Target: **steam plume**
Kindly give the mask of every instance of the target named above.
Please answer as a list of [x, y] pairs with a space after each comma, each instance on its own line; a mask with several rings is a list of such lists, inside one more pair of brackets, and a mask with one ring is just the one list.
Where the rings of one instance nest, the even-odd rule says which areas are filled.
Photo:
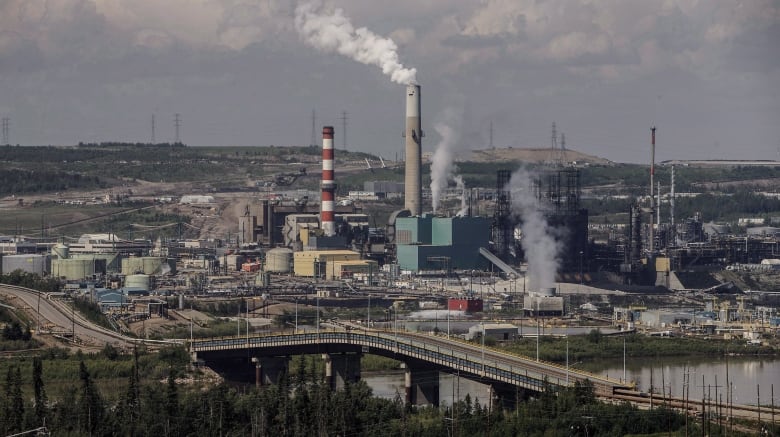
[[528, 277], [530, 290], [538, 291], [541, 287], [555, 287], [555, 277], [559, 268], [561, 248], [556, 238], [556, 231], [549, 226], [542, 211], [543, 206], [534, 194], [533, 185], [534, 176], [525, 169], [521, 168], [513, 174], [510, 180], [512, 211], [521, 217], [521, 243], [528, 262]]
[[380, 67], [383, 73], [391, 78], [396, 83], [403, 84], [416, 83], [416, 68], [406, 68], [400, 63], [397, 51], [398, 47], [392, 39], [382, 37], [363, 27], [355, 29], [348, 18], [340, 8], [335, 9], [331, 15], [321, 14], [319, 2], [306, 2], [299, 5], [295, 11], [295, 26], [298, 33], [306, 43], [322, 51], [332, 53], [338, 53], [361, 63]]
[[458, 143], [459, 135], [457, 131], [451, 125], [455, 123], [439, 122], [433, 126], [441, 138], [437, 145], [431, 161], [431, 182], [430, 186], [432, 195], [432, 208], [434, 213], [437, 212], [441, 199], [442, 191], [447, 188], [449, 179], [450, 181], [456, 168], [454, 164], [454, 157], [455, 147]]

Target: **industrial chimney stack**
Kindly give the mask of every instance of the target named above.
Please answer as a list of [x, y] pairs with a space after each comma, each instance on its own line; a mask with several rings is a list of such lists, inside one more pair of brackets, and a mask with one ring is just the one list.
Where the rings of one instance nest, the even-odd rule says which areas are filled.
[[325, 236], [332, 236], [336, 235], [334, 210], [336, 185], [334, 179], [334, 151], [333, 144], [334, 130], [332, 126], [324, 126], [322, 133], [323, 137], [322, 144], [322, 170], [321, 193], [321, 212], [320, 216], [321, 222], [321, 227], [324, 232]]
[[407, 85], [405, 138], [405, 209], [409, 210], [412, 216], [419, 216], [421, 212], [421, 141], [423, 134], [421, 127], [421, 117], [420, 86], [416, 84]]

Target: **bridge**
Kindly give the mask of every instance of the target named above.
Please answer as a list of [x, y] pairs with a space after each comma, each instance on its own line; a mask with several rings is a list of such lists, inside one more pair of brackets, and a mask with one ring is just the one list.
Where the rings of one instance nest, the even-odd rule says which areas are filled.
[[290, 356], [304, 354], [322, 354], [326, 364], [325, 377], [333, 388], [360, 379], [360, 354], [375, 354], [402, 361], [405, 365], [405, 386], [407, 403], [438, 405], [438, 372], [456, 374], [488, 384], [493, 396], [508, 406], [515, 403], [519, 397], [557, 387], [571, 386], [576, 382], [590, 381], [597, 395], [611, 398], [617, 391], [631, 388], [629, 384], [556, 364], [510, 354], [482, 346], [438, 336], [411, 333], [374, 330], [321, 330], [302, 332], [195, 340], [189, 345], [193, 356], [213, 367], [225, 369], [225, 364], [230, 363], [231, 370], [255, 369], [255, 384], [274, 383], [285, 370]]

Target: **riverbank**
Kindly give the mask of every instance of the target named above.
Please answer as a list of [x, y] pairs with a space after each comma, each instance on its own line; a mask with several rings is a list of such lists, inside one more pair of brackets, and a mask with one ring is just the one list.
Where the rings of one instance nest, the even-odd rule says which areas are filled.
[[588, 334], [565, 337], [540, 337], [537, 342], [537, 338], [523, 338], [495, 346], [512, 353], [533, 357], [537, 357], [537, 344], [539, 360], [564, 363], [568, 357], [569, 362], [601, 360], [619, 358], [625, 355], [632, 357], [728, 356], [759, 356], [776, 357], [780, 356], [780, 351], [777, 347], [758, 345], [749, 345], [743, 339], [727, 340], [697, 337], [652, 337], [636, 334], [615, 337], [602, 335], [597, 329]]

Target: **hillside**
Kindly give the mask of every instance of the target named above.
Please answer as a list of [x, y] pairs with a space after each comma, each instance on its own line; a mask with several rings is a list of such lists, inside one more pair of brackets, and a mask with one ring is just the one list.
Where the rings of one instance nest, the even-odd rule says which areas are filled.
[[[473, 150], [470, 155], [463, 157], [462, 161], [485, 162], [496, 162], [519, 161], [538, 164], [539, 163], [549, 162], [555, 159], [550, 149], [544, 148], [499, 148], [495, 149]], [[566, 150], [563, 161], [568, 163], [574, 161], [578, 163], [583, 163], [603, 165], [610, 165], [614, 163], [606, 159], [586, 154], [572, 150]]]

